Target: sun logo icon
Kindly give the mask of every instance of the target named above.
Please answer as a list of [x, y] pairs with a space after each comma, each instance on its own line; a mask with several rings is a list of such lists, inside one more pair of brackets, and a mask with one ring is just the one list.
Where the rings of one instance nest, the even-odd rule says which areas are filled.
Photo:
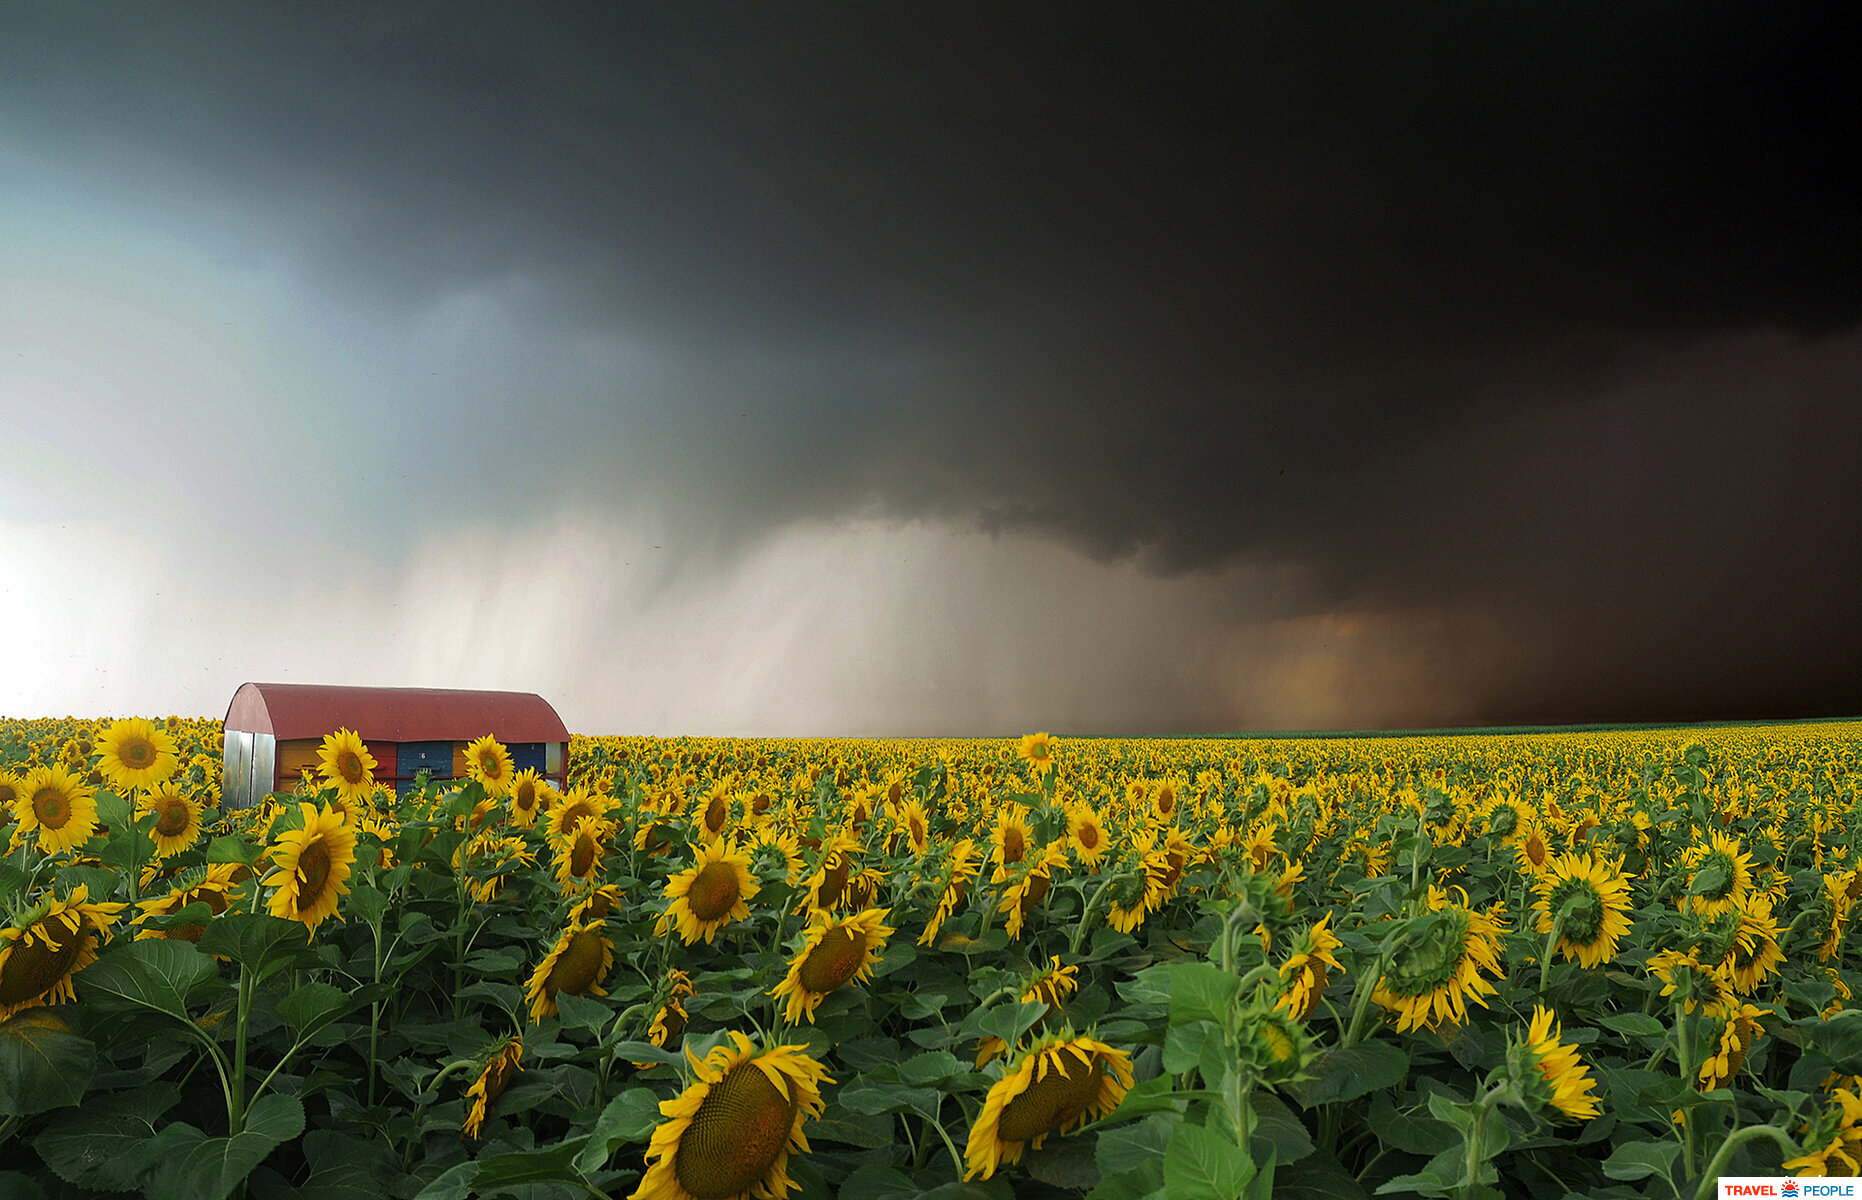
[[1786, 1179], [1781, 1186], [1781, 1196], [1787, 1198], [1797, 1198], [1800, 1194], [1799, 1187], [1795, 1179]]

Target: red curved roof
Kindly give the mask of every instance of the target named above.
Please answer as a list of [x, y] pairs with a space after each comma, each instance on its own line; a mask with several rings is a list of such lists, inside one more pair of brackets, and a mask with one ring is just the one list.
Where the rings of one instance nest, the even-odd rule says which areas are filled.
[[570, 735], [551, 705], [535, 693], [417, 688], [392, 688], [247, 682], [234, 693], [224, 723], [224, 728], [274, 734], [280, 740], [324, 737], [340, 728], [352, 729], [366, 741], [399, 742], [473, 739], [489, 734], [503, 742], [567, 742]]

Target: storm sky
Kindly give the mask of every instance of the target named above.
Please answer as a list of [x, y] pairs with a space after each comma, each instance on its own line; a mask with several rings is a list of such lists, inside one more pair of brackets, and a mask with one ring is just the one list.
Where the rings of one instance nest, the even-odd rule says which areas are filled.
[[0, 711], [11, 715], [218, 714], [246, 679], [537, 690], [581, 733], [738, 734], [1138, 733], [1862, 714], [1862, 214], [1853, 18], [1829, 4], [875, 5], [72, 4], [1, 2], [0, 27]]

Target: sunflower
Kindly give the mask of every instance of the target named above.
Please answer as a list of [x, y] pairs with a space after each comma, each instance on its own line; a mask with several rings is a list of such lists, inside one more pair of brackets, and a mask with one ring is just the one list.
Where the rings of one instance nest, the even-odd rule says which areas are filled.
[[731, 794], [727, 784], [720, 782], [713, 786], [703, 799], [698, 811], [699, 818], [696, 832], [703, 841], [713, 841], [723, 837], [730, 827], [732, 819]]
[[1371, 998], [1396, 1015], [1399, 1033], [1421, 1028], [1434, 1029], [1444, 1022], [1459, 1025], [1465, 1018], [1468, 1001], [1486, 1006], [1485, 996], [1497, 991], [1483, 974], [1504, 975], [1499, 956], [1501, 925], [1487, 913], [1451, 902], [1445, 889], [1429, 885], [1429, 912], [1420, 919], [1393, 955]]
[[1550, 857], [1531, 885], [1540, 895], [1534, 907], [1539, 914], [1536, 929], [1541, 934], [1550, 934], [1556, 914], [1564, 913], [1557, 950], [1565, 959], [1578, 961], [1584, 968], [1594, 968], [1616, 957], [1619, 940], [1627, 935], [1631, 926], [1627, 916], [1631, 901], [1629, 879], [1613, 864], [1584, 852]]
[[1783, 1162], [1780, 1169], [1797, 1175], [1820, 1176], [1836, 1175], [1850, 1176], [1862, 1173], [1862, 1097], [1856, 1090], [1838, 1088], [1831, 1091], [1828, 1104], [1823, 1112], [1815, 1116], [1800, 1130], [1799, 1145], [1818, 1147], [1803, 1155]]
[[556, 869], [555, 874], [558, 886], [566, 890], [572, 887], [591, 884], [601, 874], [606, 848], [603, 843], [600, 824], [591, 820], [586, 820], [577, 824], [569, 836], [555, 844]]
[[980, 864], [977, 860], [976, 847], [973, 839], [963, 838], [953, 847], [949, 859], [949, 868], [936, 908], [918, 940], [918, 945], [931, 945], [935, 940], [943, 924], [966, 900], [969, 886], [980, 874]]
[[750, 873], [751, 856], [748, 851], [735, 849], [722, 842], [699, 847], [692, 867], [667, 879], [664, 894], [670, 903], [655, 925], [656, 937], [676, 927], [685, 945], [691, 945], [701, 938], [709, 944], [725, 923], [750, 916], [747, 901], [757, 895], [761, 885]]
[[626, 898], [625, 890], [614, 884], [605, 884], [593, 889], [570, 910], [567, 920], [572, 924], [582, 921], [606, 920]]
[[[609, 809], [607, 798], [581, 787], [574, 787], [563, 797], [561, 802], [549, 810], [545, 826], [545, 836], [552, 844], [568, 840], [577, 824], [585, 820], [606, 821]], [[644, 821], [642, 834], [646, 833]]]
[[532, 767], [515, 773], [509, 793], [510, 810], [512, 823], [519, 828], [526, 829], [533, 827], [538, 815], [549, 807], [550, 787]]
[[41, 853], [52, 854], [80, 847], [96, 833], [97, 823], [94, 791], [59, 765], [30, 769], [19, 783], [14, 809], [22, 835], [37, 832], [37, 845]]
[[829, 912], [846, 903], [849, 879], [856, 867], [852, 855], [860, 843], [838, 831], [823, 845], [818, 867], [803, 885], [803, 898], [795, 912]]
[[145, 925], [135, 935], [137, 939], [168, 939], [198, 942], [205, 931], [205, 924], [193, 924], [157, 929], [145, 926], [149, 918], [175, 915], [192, 903], [203, 903], [215, 916], [227, 910], [231, 903], [231, 892], [239, 885], [233, 874], [243, 868], [243, 863], [222, 863], [184, 873], [166, 895], [141, 902], [142, 913], [136, 919], [137, 925]]
[[1730, 980], [1721, 972], [1702, 962], [1692, 949], [1685, 952], [1671, 949], [1659, 952], [1647, 960], [1648, 969], [1664, 984], [1660, 995], [1675, 997], [1689, 1013], [1700, 1007], [1716, 1008], [1734, 999]]
[[1050, 1134], [1065, 1134], [1071, 1128], [1114, 1111], [1133, 1084], [1130, 1057], [1124, 1052], [1067, 1028], [1039, 1039], [1024, 1052], [1004, 1076], [990, 1087], [981, 1112], [971, 1129], [965, 1151], [966, 1179], [992, 1177], [1002, 1163], [1018, 1163], [1026, 1148], [1038, 1149]]
[[0, 930], [0, 1021], [23, 1009], [76, 999], [71, 976], [96, 960], [96, 946], [108, 937], [107, 924], [127, 907], [124, 903], [89, 903], [87, 886], [80, 884], [63, 901], [49, 896], [13, 919], [13, 925]]
[[1057, 845], [1048, 845], [1027, 867], [1004, 892], [999, 909], [1007, 913], [1006, 931], [1011, 938], [1019, 939], [1028, 914], [1044, 899], [1051, 888], [1053, 868], [1066, 863], [1065, 852]]
[[378, 764], [357, 733], [346, 728], [324, 736], [318, 752], [318, 769], [328, 784], [336, 788], [338, 798], [345, 803], [365, 803], [374, 795], [375, 785], [373, 773]]
[[753, 838], [748, 844], [757, 869], [772, 869], [779, 865], [783, 869], [785, 882], [792, 886], [801, 879], [805, 865], [801, 856], [801, 843], [793, 832], [780, 828], [770, 821], [757, 825]]
[[1294, 951], [1280, 969], [1281, 994], [1277, 1006], [1298, 1022], [1308, 1021], [1327, 985], [1329, 971], [1343, 969], [1332, 953], [1344, 944], [1329, 928], [1330, 912], [1310, 927], [1296, 940]]
[[1102, 818], [1090, 805], [1083, 802], [1067, 808], [1067, 843], [1083, 867], [1095, 871], [1106, 855], [1106, 835]]
[[1022, 862], [1027, 855], [1032, 834], [1020, 807], [1014, 804], [1004, 804], [998, 812], [991, 838], [992, 847], [988, 861], [995, 865], [990, 882], [999, 883], [1006, 879], [1014, 867]]
[[801, 1125], [824, 1111], [821, 1086], [832, 1081], [800, 1043], [761, 1049], [743, 1034], [731, 1031], [728, 1043], [715, 1046], [702, 1061], [687, 1053], [696, 1078], [678, 1097], [659, 1103], [663, 1121], [655, 1131], [645, 1155], [649, 1167], [629, 1200], [781, 1200], [794, 1185], [785, 1170], [791, 1153], [810, 1151]]
[[112, 785], [123, 790], [149, 788], [169, 778], [179, 766], [175, 741], [166, 731], [145, 718], [130, 718], [116, 721], [98, 738], [99, 770]]
[[1522, 825], [1516, 833], [1513, 842], [1516, 865], [1520, 871], [1530, 877], [1535, 877], [1546, 866], [1552, 855], [1551, 847], [1537, 821], [1533, 820]]
[[181, 793], [169, 782], [157, 786], [139, 806], [145, 813], [153, 813], [157, 819], [152, 834], [157, 860], [164, 859], [187, 850], [197, 842], [202, 832], [201, 817], [202, 805]]
[[1020, 755], [1038, 775], [1045, 775], [1054, 768], [1054, 752], [1059, 740], [1046, 732], [1025, 735], [1021, 738]]
[[489, 1106], [502, 1094], [515, 1074], [523, 1070], [520, 1064], [523, 1048], [522, 1035], [512, 1035], [494, 1048], [477, 1078], [466, 1093], [469, 1109], [461, 1129], [462, 1137], [477, 1138]]
[[900, 806], [899, 813], [899, 820], [914, 855], [921, 858], [926, 852], [929, 844], [929, 819], [923, 803], [916, 797]]
[[1561, 1026], [1555, 1021], [1553, 1011], [1536, 1005], [1523, 1046], [1546, 1089], [1539, 1099], [1572, 1120], [1590, 1120], [1601, 1113], [1600, 1101], [1591, 1094], [1596, 1084], [1575, 1046], [1561, 1042]]
[[1151, 794], [1152, 817], [1158, 825], [1171, 825], [1177, 817], [1180, 797], [1179, 787], [1177, 781], [1168, 779], [1160, 782]]
[[514, 775], [513, 762], [508, 750], [492, 736], [488, 734], [468, 744], [465, 751], [465, 761], [470, 778], [479, 782], [493, 799], [503, 798], [509, 791]]
[[1739, 933], [1722, 968], [1739, 995], [1753, 995], [1768, 977], [1777, 974], [1785, 958], [1779, 944], [1783, 933], [1773, 914], [1774, 902], [1768, 893], [1754, 892], [1738, 904]]
[[336, 811], [300, 801], [302, 828], [279, 834], [271, 848], [272, 871], [261, 882], [276, 887], [267, 904], [271, 915], [304, 923], [309, 931], [337, 912], [339, 897], [349, 891], [348, 882], [356, 856], [357, 833]]
[[1689, 887], [1681, 906], [1705, 918], [1712, 918], [1733, 910], [1752, 890], [1752, 855], [1742, 852], [1739, 840], [1713, 830], [1709, 843], [1692, 845], [1682, 856], [1682, 864], [1691, 871]]
[[1725, 1086], [1737, 1075], [1744, 1063], [1751, 1047], [1764, 1030], [1758, 1022], [1759, 1017], [1770, 1014], [1772, 1010], [1758, 1008], [1748, 1003], [1734, 1002], [1723, 1006], [1721, 1012], [1724, 1022], [1714, 1050], [1701, 1065], [1697, 1073], [1696, 1089], [1703, 1092]]
[[819, 913], [813, 916], [803, 945], [791, 960], [786, 978], [768, 993], [777, 997], [788, 997], [783, 1020], [792, 1025], [805, 1017], [812, 1025], [816, 1008], [826, 996], [849, 982], [868, 980], [894, 928], [883, 924], [889, 910], [870, 908], [839, 921]]
[[601, 985], [612, 969], [614, 961], [613, 943], [604, 934], [604, 921], [591, 921], [567, 925], [551, 949], [536, 968], [527, 984], [526, 997], [530, 1002], [530, 1015], [533, 1022], [558, 1013], [557, 996], [561, 994], [606, 996], [607, 992]]
[[1164, 898], [1165, 892], [1162, 880], [1167, 867], [1160, 856], [1143, 856], [1134, 869], [1129, 869], [1108, 888], [1107, 924], [1122, 933], [1132, 934]]
[[[695, 993], [689, 974], [675, 968], [668, 970], [667, 982], [668, 990], [667, 997], [648, 1028], [646, 1041], [663, 1049], [682, 1038], [688, 1017], [682, 1002]], [[643, 1070], [652, 1067], [651, 1063], [634, 1063], [636, 1067]]]

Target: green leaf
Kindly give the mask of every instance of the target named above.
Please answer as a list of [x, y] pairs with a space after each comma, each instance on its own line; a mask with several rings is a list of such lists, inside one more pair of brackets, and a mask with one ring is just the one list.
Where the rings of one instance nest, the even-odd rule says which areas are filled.
[[1371, 1099], [1367, 1124], [1386, 1146], [1425, 1158], [1431, 1157], [1460, 1143], [1456, 1130], [1430, 1117], [1422, 1117], [1398, 1110], [1387, 1093], [1380, 1093]]
[[305, 1121], [303, 1105], [296, 1097], [275, 1093], [260, 1098], [249, 1110], [243, 1132], [229, 1137], [209, 1137], [188, 1124], [166, 1126], [157, 1137], [159, 1159], [145, 1191], [150, 1200], [223, 1200], [277, 1147], [302, 1135]]
[[910, 1111], [918, 1113], [931, 1120], [935, 1120], [944, 1095], [935, 1089], [871, 1081], [859, 1076], [840, 1090], [836, 1098], [840, 1104], [856, 1112], [872, 1115], [889, 1112]]
[[1634, 1181], [1658, 1174], [1671, 1178], [1674, 1162], [1682, 1147], [1677, 1141], [1632, 1141], [1618, 1146], [1603, 1165], [1603, 1171], [1609, 1178], [1626, 1181]]
[[61, 1017], [44, 1007], [29, 1008], [0, 1023], [0, 1116], [21, 1117], [80, 1103], [95, 1071], [98, 1050], [90, 1040], [70, 1031]]
[[155, 1134], [155, 1122], [180, 1100], [180, 1090], [174, 1084], [164, 1082], [132, 1090], [105, 1093], [88, 1102], [81, 1111], [60, 1116], [33, 1143], [42, 1161], [62, 1179], [80, 1187], [110, 1191], [133, 1191], [152, 1162], [145, 1151]]
[[1075, 1138], [1049, 1138], [1041, 1149], [1025, 1151], [1021, 1163], [1022, 1169], [1035, 1179], [1055, 1187], [1077, 1192], [1092, 1188], [1100, 1182], [1101, 1174], [1095, 1163], [1094, 1149]]
[[1217, 1132], [1184, 1122], [1174, 1128], [1164, 1156], [1164, 1175], [1166, 1189], [1172, 1200], [1237, 1200], [1255, 1173], [1255, 1166], [1248, 1154]]
[[1623, 1012], [1597, 1018], [1596, 1023], [1623, 1035], [1636, 1037], [1657, 1036], [1664, 1033], [1668, 1027], [1662, 1022], [1649, 1014], [1632, 1012]]
[[986, 1010], [978, 1020], [978, 1026], [983, 1032], [992, 1034], [1011, 1046], [1016, 1045], [1022, 1034], [1034, 1024], [1049, 1007], [1044, 1003], [1035, 1001], [1026, 1003], [1008, 1003]]
[[867, 1163], [855, 1169], [842, 1184], [837, 1194], [838, 1200], [889, 1200], [894, 1197], [916, 1197], [923, 1188], [911, 1178], [895, 1168]]
[[597, 999], [560, 992], [557, 999], [562, 1027], [566, 1029], [582, 1028], [598, 1033], [613, 1017], [613, 1010]]
[[1205, 1020], [1224, 1027], [1227, 1023], [1229, 1010], [1239, 990], [1240, 982], [1238, 978], [1206, 962], [1191, 962], [1171, 965], [1169, 973], [1170, 999], [1170, 1024], [1176, 1026]]
[[622, 1093], [606, 1105], [588, 1136], [586, 1147], [576, 1160], [576, 1167], [583, 1172], [593, 1172], [604, 1167], [616, 1148], [622, 1145], [648, 1140], [661, 1119], [658, 1095], [648, 1088], [638, 1087]]
[[[1205, 1043], [1213, 1037], [1218, 1044], [1222, 1045], [1222, 1030], [1210, 1021], [1178, 1023], [1173, 1020], [1167, 1031], [1163, 1054], [1163, 1067], [1166, 1072], [1178, 1074], [1198, 1065], [1202, 1056]], [[1205, 1081], [1212, 1086], [1220, 1083], [1219, 1078]]]
[[1160, 1159], [1178, 1121], [1174, 1116], [1155, 1115], [1132, 1125], [1104, 1130], [1100, 1135], [1096, 1149], [1096, 1163], [1103, 1175], [1109, 1177], [1125, 1173]]
[[1416, 1173], [1394, 1177], [1376, 1189], [1379, 1195], [1391, 1192], [1411, 1192], [1426, 1196], [1446, 1196], [1459, 1189], [1466, 1174], [1465, 1150], [1459, 1145], [1438, 1155]]
[[190, 1021], [188, 1007], [227, 985], [220, 979], [218, 963], [188, 942], [169, 939], [148, 939], [117, 944], [74, 977], [75, 986], [88, 1005], [105, 1010], [147, 1009], [159, 1012], [185, 1023]]
[[1252, 1094], [1251, 1101], [1257, 1123], [1251, 1137], [1250, 1151], [1257, 1161], [1264, 1161], [1270, 1151], [1279, 1165], [1298, 1161], [1313, 1153], [1314, 1145], [1308, 1132], [1298, 1117], [1286, 1104], [1270, 1093], [1257, 1091]]
[[45, 1192], [38, 1182], [26, 1175], [15, 1171], [0, 1171], [0, 1196], [5, 1196], [12, 1200], [45, 1200]]
[[588, 1146], [588, 1137], [577, 1137], [552, 1145], [532, 1150], [484, 1156], [477, 1160], [478, 1171], [473, 1180], [472, 1191], [488, 1195], [496, 1189], [531, 1183], [556, 1182], [580, 1183], [583, 1177], [574, 1163]]
[[307, 965], [316, 961], [306, 927], [301, 923], [263, 914], [228, 912], [215, 919], [202, 936], [199, 946], [203, 952], [228, 958], [252, 971], [261, 981], [282, 970], [298, 965]]
[[911, 1086], [926, 1086], [941, 1083], [957, 1075], [966, 1073], [968, 1068], [952, 1054], [946, 1051], [934, 1051], [920, 1054], [900, 1064], [898, 1068], [901, 1081]]
[[1310, 1109], [1320, 1104], [1349, 1100], [1394, 1086], [1408, 1076], [1409, 1056], [1400, 1048], [1381, 1041], [1367, 1041], [1320, 1055], [1312, 1065], [1312, 1079], [1291, 1085], [1286, 1089], [1305, 1107]]
[[429, 1183], [415, 1196], [415, 1200], [466, 1200], [473, 1192], [473, 1184], [480, 1165], [475, 1161], [455, 1164]]
[[368, 884], [360, 884], [351, 889], [344, 901], [344, 907], [347, 914], [363, 924], [373, 926], [379, 924], [386, 913], [389, 903], [388, 895]]
[[343, 991], [327, 983], [312, 981], [299, 986], [277, 1003], [274, 1013], [292, 1032], [298, 1042], [308, 1041], [315, 1033], [368, 1000]]
[[1335, 1158], [1326, 1154], [1315, 1154], [1296, 1164], [1278, 1167], [1275, 1174], [1273, 1195], [1276, 1200], [1367, 1200], [1366, 1194], [1356, 1178], [1349, 1174]]
[[212, 838], [207, 849], [207, 862], [211, 864], [232, 863], [251, 865], [257, 861], [263, 851], [262, 847], [250, 837], [239, 835], [235, 836], [217, 836]]
[[30, 883], [30, 877], [10, 862], [0, 861], [0, 910], [7, 910], [13, 897], [22, 893]]

